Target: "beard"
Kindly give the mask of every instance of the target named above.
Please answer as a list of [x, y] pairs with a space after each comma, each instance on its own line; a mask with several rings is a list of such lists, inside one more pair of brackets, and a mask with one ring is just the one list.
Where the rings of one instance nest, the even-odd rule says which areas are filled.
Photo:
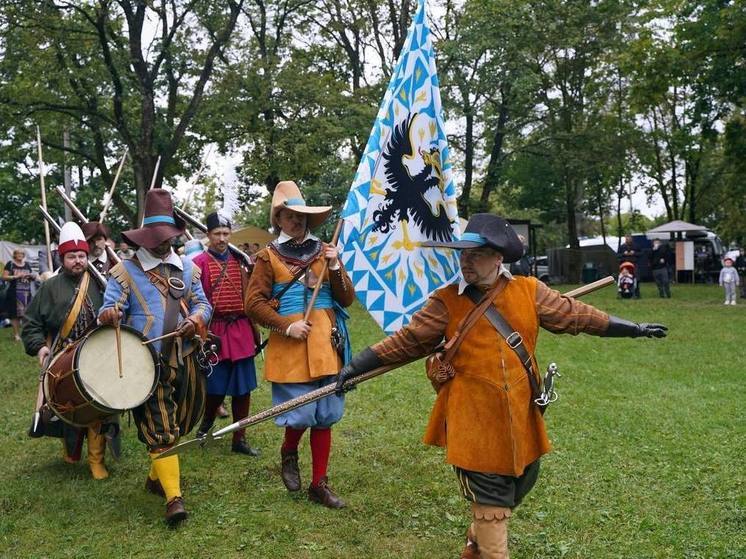
[[81, 264], [76, 264], [71, 267], [63, 266], [63, 273], [68, 276], [75, 279], [80, 278], [85, 270], [86, 270], [86, 266]]

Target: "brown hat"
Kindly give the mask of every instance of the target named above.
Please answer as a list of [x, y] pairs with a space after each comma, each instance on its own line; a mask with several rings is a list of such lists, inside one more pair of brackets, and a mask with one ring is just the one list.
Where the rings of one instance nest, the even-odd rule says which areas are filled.
[[277, 222], [277, 215], [281, 209], [287, 209], [307, 216], [307, 227], [311, 229], [320, 225], [328, 218], [332, 210], [332, 206], [307, 206], [298, 186], [292, 181], [283, 181], [278, 183], [273, 194], [271, 210], [271, 225], [275, 227], [279, 226]]
[[146, 193], [143, 226], [139, 228], [122, 232], [122, 236], [126, 242], [148, 249], [153, 249], [165, 241], [181, 235], [185, 232], [186, 226], [183, 220], [174, 214], [172, 198], [169, 192], [161, 188], [153, 188]]
[[80, 226], [87, 241], [91, 241], [95, 237], [102, 236], [106, 238], [106, 239], [110, 238], [110, 234], [109, 230], [106, 226], [99, 222], [95, 221], [90, 221]]

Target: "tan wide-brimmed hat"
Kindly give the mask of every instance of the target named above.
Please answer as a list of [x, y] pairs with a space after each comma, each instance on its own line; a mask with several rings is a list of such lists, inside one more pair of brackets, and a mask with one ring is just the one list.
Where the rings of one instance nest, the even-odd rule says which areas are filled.
[[277, 217], [278, 212], [282, 209], [287, 209], [307, 216], [307, 227], [311, 229], [320, 225], [328, 218], [332, 211], [332, 206], [307, 206], [298, 186], [292, 181], [281, 181], [277, 185], [273, 194], [271, 212], [271, 225], [278, 228]]

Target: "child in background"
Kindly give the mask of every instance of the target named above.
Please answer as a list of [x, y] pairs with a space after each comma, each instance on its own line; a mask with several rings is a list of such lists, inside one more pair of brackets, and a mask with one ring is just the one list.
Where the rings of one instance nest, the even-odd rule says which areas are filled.
[[635, 278], [633, 274], [634, 269], [634, 265], [628, 262], [624, 262], [620, 267], [620, 271], [618, 279], [618, 293], [621, 298], [631, 298], [635, 293]]
[[740, 283], [740, 279], [736, 269], [733, 266], [733, 261], [731, 257], [726, 257], [723, 262], [723, 267], [721, 270], [719, 278], [719, 285], [725, 288], [725, 305], [736, 305], [736, 295], [737, 287]]

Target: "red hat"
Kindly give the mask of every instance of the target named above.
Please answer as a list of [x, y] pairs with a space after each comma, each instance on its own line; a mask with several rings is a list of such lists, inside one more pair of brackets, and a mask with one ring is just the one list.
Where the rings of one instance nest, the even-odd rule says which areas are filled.
[[110, 233], [107, 227], [101, 223], [96, 221], [90, 221], [82, 225], [81, 228], [85, 237], [87, 241], [91, 241], [94, 237], [101, 236], [105, 237], [107, 240], [110, 236]]
[[143, 226], [139, 228], [122, 232], [122, 236], [128, 243], [148, 249], [153, 249], [165, 241], [184, 234], [186, 227], [185, 222], [174, 213], [172, 199], [169, 192], [161, 188], [153, 188], [146, 193]]
[[81, 251], [89, 252], [89, 246], [81, 229], [80, 226], [73, 222], [67, 222], [62, 227], [59, 234], [59, 241], [58, 252], [61, 257], [68, 252]]

